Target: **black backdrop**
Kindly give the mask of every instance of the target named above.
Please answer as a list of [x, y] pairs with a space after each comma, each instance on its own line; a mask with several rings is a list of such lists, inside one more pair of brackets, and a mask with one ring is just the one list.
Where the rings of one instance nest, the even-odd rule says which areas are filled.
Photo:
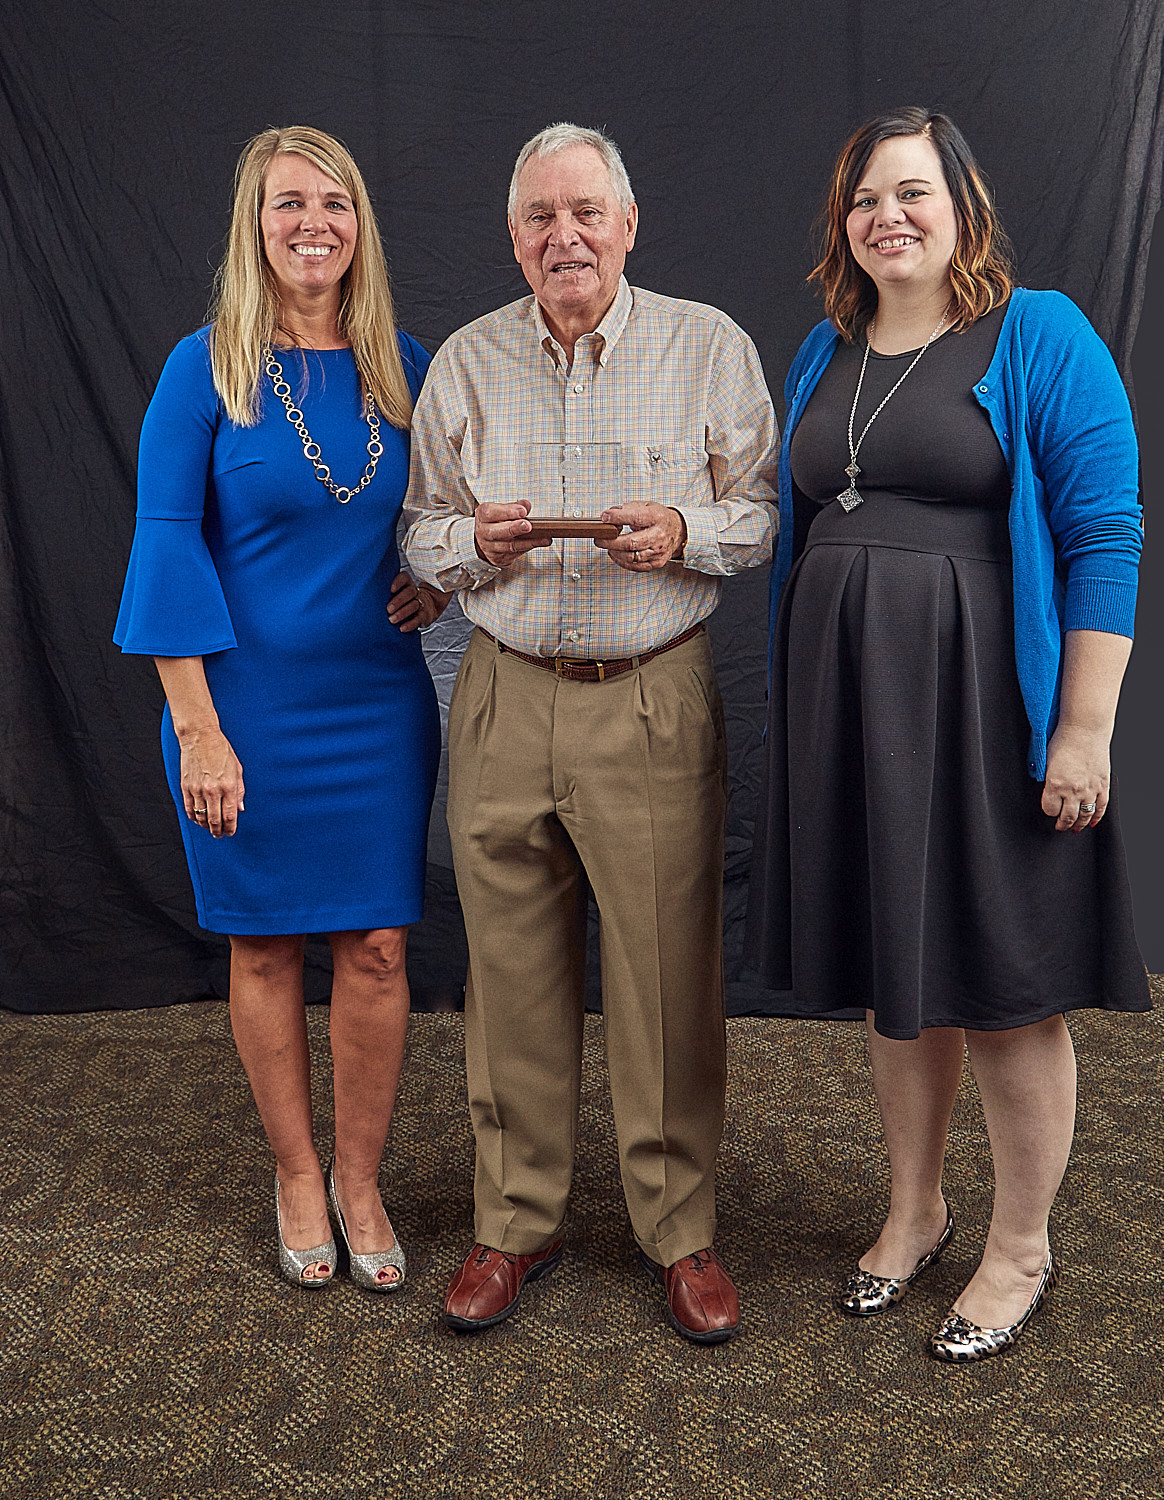
[[[776, 399], [793, 350], [819, 313], [802, 281], [811, 263], [808, 232], [838, 142], [866, 114], [905, 101], [945, 108], [962, 125], [994, 181], [1027, 286], [1063, 288], [1090, 314], [1129, 378], [1162, 170], [1161, 0], [1109, 0], [1093, 5], [824, 0], [591, 4], [576, 9], [492, 0], [336, 3], [323, 12], [268, 3], [168, 6], [129, 0], [0, 3], [0, 355], [0, 474], [5, 512], [0, 542], [0, 840], [4, 861], [0, 1004], [25, 1012], [160, 1004], [200, 995], [222, 980], [223, 945], [199, 932], [156, 740], [161, 696], [149, 661], [121, 657], [108, 642], [132, 533], [136, 432], [155, 379], [175, 339], [201, 323], [225, 225], [230, 175], [242, 142], [266, 123], [316, 123], [349, 143], [371, 186], [390, 255], [401, 323], [433, 350], [455, 326], [525, 291], [505, 236], [504, 195], [515, 150], [541, 125], [561, 117], [606, 127], [622, 146], [642, 212], [639, 244], [628, 269], [631, 282], [720, 305], [756, 337]], [[1158, 786], [1158, 679], [1163, 628], [1159, 586], [1149, 588], [1117, 742], [1140, 931], [1150, 969], [1163, 970], [1155, 852], [1164, 829]], [[733, 938], [746, 865], [763, 686], [766, 580], [757, 574], [730, 584], [713, 630], [729, 708], [733, 793], [727, 874]], [[414, 935], [412, 974], [420, 998], [447, 995], [463, 964], [447, 851], [438, 816], [431, 841], [430, 914]], [[1160, 427], [1164, 293], [1157, 291], [1152, 337], [1135, 350], [1136, 373], [1154, 400], [1141, 411], [1149, 505], [1164, 485]], [[427, 642], [437, 680], [446, 686], [464, 633], [454, 614]], [[764, 1005], [736, 972], [730, 943], [732, 1009]]]

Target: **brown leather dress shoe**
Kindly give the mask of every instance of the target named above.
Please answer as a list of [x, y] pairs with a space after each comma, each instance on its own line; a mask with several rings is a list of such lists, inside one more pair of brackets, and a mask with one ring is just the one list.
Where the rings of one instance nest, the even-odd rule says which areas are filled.
[[501, 1251], [476, 1243], [450, 1282], [444, 1301], [443, 1321], [458, 1332], [477, 1332], [501, 1322], [516, 1309], [524, 1284], [547, 1274], [557, 1266], [563, 1254], [563, 1241], [559, 1239], [544, 1249], [525, 1256]]
[[740, 1319], [738, 1294], [722, 1262], [713, 1249], [708, 1248], [683, 1258], [670, 1267], [662, 1267], [640, 1251], [640, 1261], [652, 1279], [663, 1286], [667, 1296], [667, 1320], [680, 1335], [694, 1342], [705, 1344], [724, 1342], [737, 1331]]

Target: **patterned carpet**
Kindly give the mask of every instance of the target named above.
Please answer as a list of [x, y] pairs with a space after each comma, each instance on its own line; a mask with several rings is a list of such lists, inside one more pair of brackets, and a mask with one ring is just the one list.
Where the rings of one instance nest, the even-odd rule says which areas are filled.
[[[460, 1016], [414, 1015], [409, 1063], [385, 1170], [386, 1197], [410, 1256], [410, 1286], [396, 1299], [373, 1298], [345, 1281], [316, 1295], [295, 1290], [275, 1275], [269, 1160], [220, 1002], [150, 1011], [0, 1020], [0, 1111], [9, 1147], [0, 1165], [4, 1292], [0, 1309], [0, 1493], [8, 1500], [269, 1500], [566, 1500], [771, 1500], [775, 1498], [1120, 1500], [1161, 1495], [1160, 1224], [1164, 1193], [1164, 1010], [1147, 1017], [1078, 1016], [1072, 1023], [1080, 1056], [1081, 1130], [1052, 1230], [1066, 1275], [1046, 1310], [1014, 1352], [979, 1368], [942, 1367], [923, 1355], [925, 1338], [970, 1272], [985, 1229], [991, 1180], [973, 1088], [965, 1088], [956, 1118], [947, 1187], [963, 1227], [944, 1263], [898, 1310], [866, 1325], [830, 1310], [833, 1287], [870, 1238], [883, 1202], [883, 1166], [858, 1028], [733, 1019], [728, 1133], [721, 1160], [721, 1247], [745, 1298], [740, 1338], [716, 1350], [688, 1346], [663, 1326], [659, 1296], [633, 1266], [618, 1185], [598, 1019], [588, 1017], [587, 1086], [568, 1254], [559, 1272], [529, 1290], [515, 1319], [479, 1339], [459, 1339], [436, 1323], [438, 1295], [470, 1240], [471, 1141], [465, 1115]], [[311, 1008], [319, 1121], [328, 1115], [325, 1007]]]

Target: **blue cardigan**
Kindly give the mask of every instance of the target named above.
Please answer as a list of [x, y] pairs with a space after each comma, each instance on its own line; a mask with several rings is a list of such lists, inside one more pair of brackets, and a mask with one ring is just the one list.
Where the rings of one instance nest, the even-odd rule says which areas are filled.
[[[1143, 528], [1138, 496], [1138, 451], [1128, 399], [1111, 355], [1082, 312], [1063, 293], [1018, 289], [1012, 293], [992, 361], [973, 393], [986, 412], [1005, 457], [1012, 483], [1008, 525], [1012, 544], [1016, 667], [1031, 731], [1027, 769], [1036, 780], [1045, 777], [1047, 744], [1057, 719], [1063, 632], [1077, 628], [1132, 636], [1138, 567]], [[787, 414], [779, 462], [780, 535], [771, 577], [771, 619], [794, 560], [793, 493], [790, 458], [792, 438], [806, 405], [840, 338], [827, 319], [816, 326], [799, 349], [785, 384]]]

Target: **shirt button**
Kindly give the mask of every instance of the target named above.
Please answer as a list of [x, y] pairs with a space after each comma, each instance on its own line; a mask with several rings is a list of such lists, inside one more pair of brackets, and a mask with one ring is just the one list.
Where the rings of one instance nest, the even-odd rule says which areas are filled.
[[573, 516], [580, 519], [583, 518], [585, 513], [583, 509], [577, 507], [573, 512]]
[[580, 632], [575, 630], [568, 633], [568, 638], [573, 642], [577, 642], [580, 638]]
[[582, 457], [582, 448], [576, 446], [574, 449], [574, 455], [577, 459]]
[[978, 388], [979, 392], [983, 394], [989, 393], [988, 392], [989, 387], [985, 384], [980, 384]]
[[581, 394], [584, 392], [585, 388], [584, 384], [580, 383], [576, 383], [573, 387], [574, 394]]
[[581, 581], [581, 576], [580, 572], [574, 571], [569, 576], [572, 581], [577, 582]]

